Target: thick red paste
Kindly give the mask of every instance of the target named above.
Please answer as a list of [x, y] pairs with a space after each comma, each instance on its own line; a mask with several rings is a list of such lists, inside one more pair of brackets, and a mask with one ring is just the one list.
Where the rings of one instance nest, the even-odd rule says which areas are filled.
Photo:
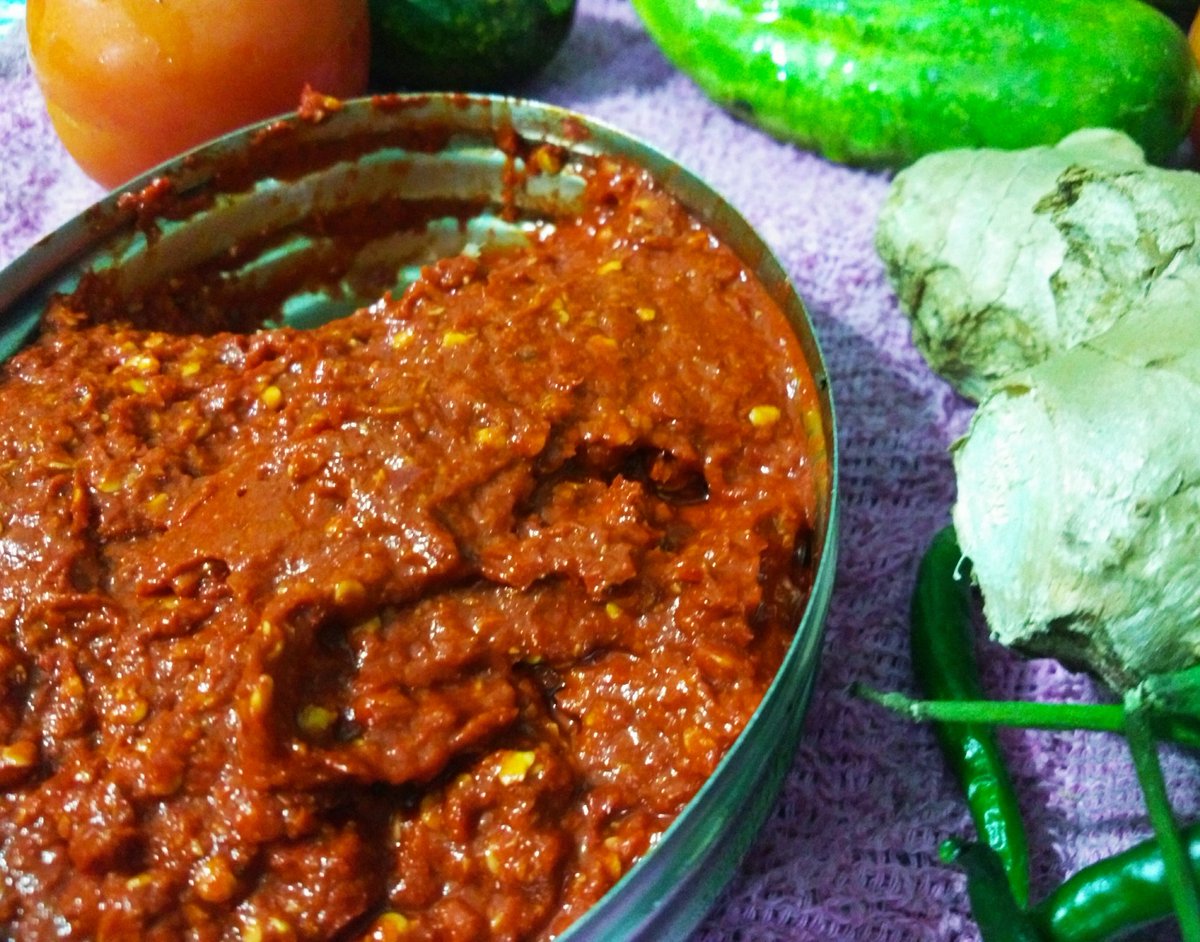
[[755, 708], [778, 667], [810, 585], [808, 551], [823, 477], [813, 383], [785, 318], [733, 254], [637, 172], [615, 163], [593, 174], [585, 212], [517, 252], [437, 262], [403, 296], [316, 329], [190, 335], [97, 322], [61, 303], [39, 339], [3, 366], [0, 408], [0, 933], [18, 939], [528, 939], [558, 934], [644, 853], [710, 773]]

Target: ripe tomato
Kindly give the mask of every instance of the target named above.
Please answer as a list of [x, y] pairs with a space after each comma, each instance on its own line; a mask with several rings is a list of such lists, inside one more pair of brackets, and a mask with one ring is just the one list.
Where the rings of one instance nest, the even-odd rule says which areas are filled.
[[359, 94], [366, 88], [369, 54], [367, 0], [30, 0], [26, 14], [30, 56], [53, 123], [66, 148], [89, 175], [106, 186], [114, 186], [186, 149], [238, 126], [297, 108], [304, 83], [323, 93], [344, 98]]

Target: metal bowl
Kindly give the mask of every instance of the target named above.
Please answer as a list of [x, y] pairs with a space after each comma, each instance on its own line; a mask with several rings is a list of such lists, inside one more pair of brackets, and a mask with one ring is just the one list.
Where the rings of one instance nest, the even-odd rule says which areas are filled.
[[[744, 856], [775, 800], [793, 757], [815, 674], [834, 574], [837, 537], [837, 452], [833, 405], [825, 366], [808, 316], [779, 264], [749, 225], [709, 187], [660, 153], [612, 128], [556, 107], [512, 98], [425, 94], [329, 103], [232, 133], [147, 173], [40, 241], [0, 275], [0, 357], [7, 357], [31, 337], [50, 295], [100, 283], [105, 297], [136, 304], [163, 286], [187, 284], [191, 306], [182, 317], [210, 323], [214, 311], [240, 322], [272, 321], [308, 326], [371, 303], [386, 290], [401, 289], [423, 263], [479, 245], [522, 239], [531, 225], [573, 212], [583, 184], [569, 169], [613, 154], [636, 162], [732, 248], [764, 284], [790, 320], [819, 389], [827, 486], [816, 533], [813, 590], [783, 664], [758, 709], [712, 775], [650, 852], [561, 938], [565, 940], [662, 940], [684, 936], [699, 923]], [[566, 168], [561, 173], [525, 175], [521, 155], [542, 144]]]

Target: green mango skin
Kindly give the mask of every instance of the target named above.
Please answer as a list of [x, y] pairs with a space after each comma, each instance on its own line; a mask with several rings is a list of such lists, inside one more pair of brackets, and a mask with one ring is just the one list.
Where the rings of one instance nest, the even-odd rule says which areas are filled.
[[1183, 32], [1162, 13], [1139, 0], [633, 0], [633, 5], [663, 52], [715, 101], [771, 133], [839, 162], [878, 167], [901, 167], [930, 152], [961, 147], [1021, 148], [1054, 143], [1081, 127], [1110, 127], [1131, 135], [1152, 162], [1163, 162], [1177, 152], [1200, 98], [1200, 76]]
[[549, 62], [569, 33], [574, 17], [576, 0], [369, 0], [371, 33], [371, 87], [378, 92], [405, 90], [432, 91], [502, 91], [532, 76]]

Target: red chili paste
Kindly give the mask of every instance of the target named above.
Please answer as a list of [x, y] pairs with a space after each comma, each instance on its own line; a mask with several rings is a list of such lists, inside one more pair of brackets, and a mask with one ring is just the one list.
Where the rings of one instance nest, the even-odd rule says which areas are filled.
[[0, 403], [0, 932], [19, 939], [520, 939], [552, 937], [600, 897], [653, 842], [705, 780], [755, 708], [779, 665], [811, 583], [807, 557], [822, 479], [813, 384], [786, 319], [736, 257], [641, 174], [614, 163], [593, 175], [585, 212], [517, 251], [437, 262], [403, 295], [317, 329], [191, 335], [96, 322], [60, 303], [37, 342], [4, 364]]

